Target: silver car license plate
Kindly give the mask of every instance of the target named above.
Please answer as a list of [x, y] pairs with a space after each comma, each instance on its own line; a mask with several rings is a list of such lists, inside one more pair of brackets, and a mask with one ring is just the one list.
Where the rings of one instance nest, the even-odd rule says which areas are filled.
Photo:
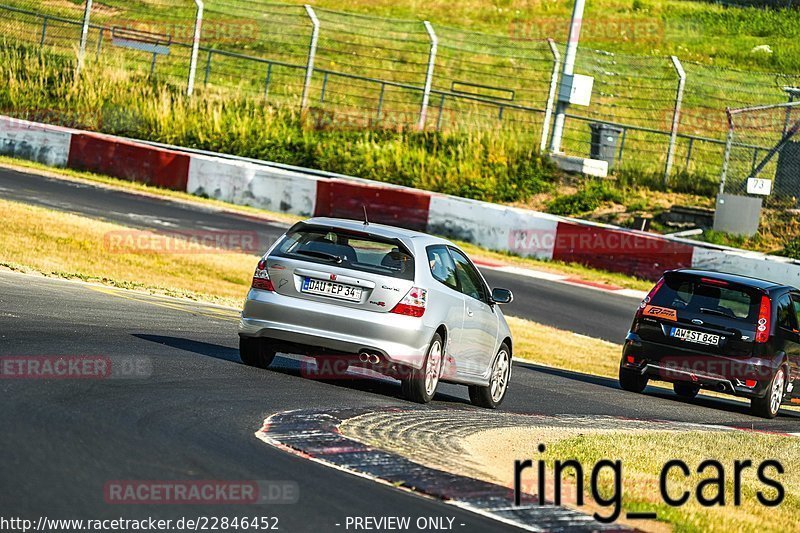
[[305, 293], [330, 297], [350, 301], [361, 301], [362, 289], [360, 288], [334, 282], [305, 277], [302, 283], [301, 291]]
[[684, 341], [706, 345], [718, 346], [720, 341], [720, 336], [718, 335], [706, 333], [680, 328], [671, 328], [670, 336]]

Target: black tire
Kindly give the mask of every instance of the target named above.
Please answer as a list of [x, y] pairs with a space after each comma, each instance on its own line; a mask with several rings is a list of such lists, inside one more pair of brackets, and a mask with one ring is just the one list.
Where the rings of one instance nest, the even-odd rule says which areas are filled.
[[[402, 385], [402, 393], [405, 398], [415, 403], [426, 404], [430, 402], [434, 396], [437, 388], [443, 365], [444, 357], [444, 344], [441, 336], [437, 332], [434, 336], [430, 344], [421, 368], [419, 369], [410, 369], [406, 377], [401, 381]], [[431, 374], [431, 383], [427, 379], [429, 371], [435, 372], [435, 376]]]
[[779, 411], [785, 393], [786, 385], [786, 369], [782, 367], [776, 371], [771, 380], [764, 398], [755, 398], [751, 399], [751, 413], [757, 416], [764, 418], [771, 419], [776, 417]]
[[619, 382], [622, 389], [626, 391], [638, 393], [643, 392], [647, 385], [649, 380], [649, 378], [636, 371], [629, 370], [624, 368], [620, 368], [619, 375]]
[[268, 339], [258, 338], [240, 337], [240, 358], [243, 363], [249, 366], [266, 369], [273, 361], [276, 355], [276, 351]]
[[689, 383], [677, 382], [673, 384], [674, 391], [679, 397], [689, 399], [695, 398], [699, 392], [700, 387]]
[[507, 392], [511, 376], [512, 359], [510, 350], [506, 344], [502, 344], [493, 362], [490, 378], [490, 384], [487, 386], [468, 386], [471, 403], [476, 406], [489, 409], [495, 409], [502, 404]]

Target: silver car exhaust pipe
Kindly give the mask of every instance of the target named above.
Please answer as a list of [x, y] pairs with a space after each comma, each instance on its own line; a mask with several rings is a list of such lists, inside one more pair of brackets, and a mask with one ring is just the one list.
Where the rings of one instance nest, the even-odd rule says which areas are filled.
[[359, 353], [359, 361], [362, 363], [367, 363], [377, 365], [381, 362], [381, 356], [377, 354], [368, 352], [367, 351], [363, 351]]

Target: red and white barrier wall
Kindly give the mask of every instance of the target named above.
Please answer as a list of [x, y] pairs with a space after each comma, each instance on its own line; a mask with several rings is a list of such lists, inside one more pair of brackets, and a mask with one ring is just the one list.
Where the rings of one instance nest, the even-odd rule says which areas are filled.
[[2, 155], [36, 161], [49, 166], [66, 167], [71, 147], [72, 130], [46, 125], [37, 124], [8, 117], [0, 116], [0, 155]]
[[109, 136], [0, 117], [0, 154], [37, 161], [52, 166], [85, 170], [239, 204], [303, 216], [325, 216], [361, 219], [366, 204], [371, 221], [449, 236], [493, 250], [513, 252], [525, 256], [579, 263], [649, 279], [656, 279], [664, 270], [691, 267], [725, 271], [800, 286], [800, 262], [785, 258], [698, 243], [506, 206], [443, 195], [355, 178], [327, 178], [236, 160], [180, 152]]

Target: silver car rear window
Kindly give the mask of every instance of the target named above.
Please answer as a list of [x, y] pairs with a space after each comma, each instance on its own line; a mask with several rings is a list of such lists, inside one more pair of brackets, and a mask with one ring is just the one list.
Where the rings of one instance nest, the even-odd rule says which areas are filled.
[[382, 238], [366, 233], [356, 233], [330, 228], [320, 228], [306, 226], [289, 232], [272, 254], [277, 257], [287, 257], [320, 264], [334, 265], [359, 271], [408, 280], [414, 280], [414, 258], [401, 242]]

